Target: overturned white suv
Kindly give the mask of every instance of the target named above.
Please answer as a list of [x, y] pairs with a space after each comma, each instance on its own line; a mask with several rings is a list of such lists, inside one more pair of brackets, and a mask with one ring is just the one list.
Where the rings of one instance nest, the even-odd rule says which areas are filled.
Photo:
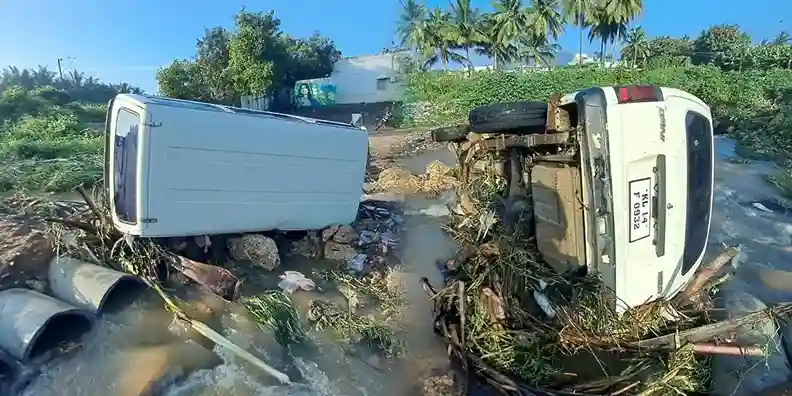
[[677, 89], [635, 85], [591, 88], [562, 96], [556, 95], [547, 102], [504, 103], [476, 108], [469, 113], [469, 125], [434, 130], [435, 141], [455, 141], [500, 153], [503, 160], [502, 174], [509, 183], [503, 201], [504, 219], [526, 218], [544, 260], [559, 272], [586, 270], [601, 274], [605, 284], [615, 292], [617, 310], [622, 310], [654, 299], [673, 297], [693, 276], [701, 262], [709, 235], [713, 188], [713, 132], [710, 108], [697, 97]]

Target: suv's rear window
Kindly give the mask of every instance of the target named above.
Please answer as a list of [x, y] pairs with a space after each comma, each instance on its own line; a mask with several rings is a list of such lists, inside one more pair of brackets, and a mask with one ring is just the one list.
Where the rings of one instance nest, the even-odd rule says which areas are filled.
[[137, 192], [136, 188], [137, 168], [138, 132], [140, 121], [140, 116], [132, 111], [121, 108], [117, 114], [116, 123], [114, 153], [114, 206], [116, 214], [121, 221], [133, 224], [137, 222]]
[[707, 240], [709, 229], [712, 202], [713, 146], [713, 135], [711, 125], [708, 118], [698, 113], [689, 111], [686, 116], [686, 126], [688, 150], [688, 189], [685, 237], [685, 245], [682, 266], [682, 273], [686, 274], [693, 266], [704, 250]]

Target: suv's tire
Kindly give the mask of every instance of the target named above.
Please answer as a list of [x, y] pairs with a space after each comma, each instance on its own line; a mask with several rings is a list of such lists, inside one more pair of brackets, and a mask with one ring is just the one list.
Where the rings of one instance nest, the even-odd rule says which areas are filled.
[[469, 127], [466, 125], [462, 125], [458, 126], [450, 127], [445, 127], [437, 128], [431, 131], [432, 140], [435, 142], [457, 142], [466, 140], [469, 132]]
[[493, 133], [497, 132], [512, 133], [520, 133], [518, 130], [522, 129], [544, 127], [546, 126], [548, 105], [544, 102], [536, 101], [523, 101], [525, 102], [502, 103], [479, 107], [475, 108], [469, 112], [469, 121], [472, 132], [481, 133]]

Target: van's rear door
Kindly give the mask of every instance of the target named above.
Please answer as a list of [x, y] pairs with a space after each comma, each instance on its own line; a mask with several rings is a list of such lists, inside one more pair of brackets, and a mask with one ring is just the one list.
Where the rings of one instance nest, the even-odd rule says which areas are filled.
[[608, 122], [613, 194], [617, 297], [627, 306], [635, 306], [662, 296], [678, 264], [678, 259], [664, 249], [669, 236], [663, 216], [666, 210], [658, 206], [675, 202], [684, 197], [684, 182], [669, 177], [683, 173], [685, 169], [677, 169], [679, 165], [684, 166], [684, 142], [681, 137], [669, 133], [667, 104], [659, 87], [642, 87], [638, 90], [634, 87], [615, 87], [611, 93], [616, 99], [609, 102]]
[[139, 190], [143, 184], [140, 160], [143, 149], [142, 144], [146, 124], [145, 120], [146, 114], [145, 109], [140, 104], [126, 96], [119, 96], [113, 102], [110, 112], [109, 135], [108, 140], [112, 147], [106, 157], [106, 173], [109, 196], [109, 202], [116, 227], [122, 232], [137, 235], [145, 228], [145, 222], [140, 221], [142, 214]]

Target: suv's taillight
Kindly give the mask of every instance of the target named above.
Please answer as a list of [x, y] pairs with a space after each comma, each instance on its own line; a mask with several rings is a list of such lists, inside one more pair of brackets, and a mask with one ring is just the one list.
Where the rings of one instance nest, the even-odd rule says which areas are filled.
[[651, 102], [663, 100], [662, 92], [659, 87], [644, 85], [631, 85], [629, 86], [615, 87], [617, 95], [618, 103], [624, 103]]

